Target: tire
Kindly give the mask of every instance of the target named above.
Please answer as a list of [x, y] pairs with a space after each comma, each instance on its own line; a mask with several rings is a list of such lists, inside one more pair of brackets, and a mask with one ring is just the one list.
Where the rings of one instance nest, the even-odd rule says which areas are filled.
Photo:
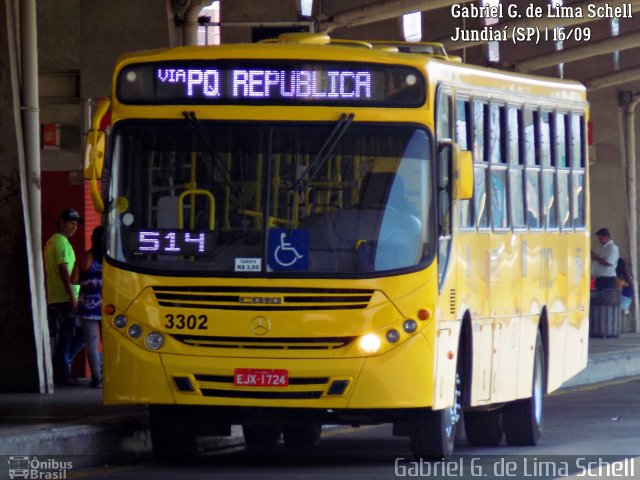
[[453, 406], [440, 410], [433, 410], [429, 408], [418, 409], [409, 416], [409, 433], [412, 452], [416, 458], [433, 459], [439, 459], [451, 456], [454, 450], [457, 425], [460, 418], [460, 391], [459, 387], [460, 375], [456, 374], [456, 386]]
[[536, 341], [531, 397], [510, 402], [503, 407], [503, 426], [506, 438], [507, 444], [513, 446], [534, 446], [538, 444], [543, 430], [543, 412], [545, 377], [545, 362], [543, 345], [539, 332]]
[[316, 425], [287, 425], [282, 428], [284, 440], [287, 447], [292, 448], [313, 448], [317, 446], [321, 437], [321, 425], [314, 424]]
[[501, 413], [500, 409], [488, 411], [472, 411], [464, 412], [464, 424], [467, 441], [470, 446], [495, 446], [499, 444], [503, 437], [503, 433]]
[[243, 433], [246, 446], [252, 448], [269, 448], [275, 446], [279, 441], [281, 434], [280, 428], [276, 426], [266, 425], [243, 425]]
[[157, 405], [150, 405], [149, 410], [149, 422], [153, 454], [157, 460], [177, 460], [189, 457], [197, 453], [196, 435], [188, 422], [183, 421], [171, 406]]

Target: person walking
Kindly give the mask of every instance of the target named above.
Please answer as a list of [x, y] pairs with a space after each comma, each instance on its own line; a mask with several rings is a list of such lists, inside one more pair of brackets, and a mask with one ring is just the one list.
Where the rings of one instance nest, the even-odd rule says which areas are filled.
[[89, 384], [91, 388], [100, 388], [102, 384], [102, 378], [101, 357], [99, 349], [102, 296], [102, 272], [104, 228], [99, 226], [92, 231], [92, 241], [90, 250], [83, 252], [72, 273], [72, 282], [81, 284], [78, 299], [78, 315], [80, 319], [84, 340], [86, 344], [88, 360], [91, 372], [91, 380]]
[[77, 298], [79, 287], [73, 285], [71, 281], [71, 274], [75, 265], [75, 254], [69, 240], [76, 232], [79, 224], [84, 222], [77, 211], [73, 209], [67, 209], [60, 214], [57, 221], [57, 232], [52, 235], [45, 244], [44, 255], [46, 282], [48, 324], [51, 341], [51, 350], [54, 354], [54, 383], [65, 385], [76, 385], [71, 373], [71, 364], [74, 358], [84, 345], [84, 341], [76, 325], [77, 317]]

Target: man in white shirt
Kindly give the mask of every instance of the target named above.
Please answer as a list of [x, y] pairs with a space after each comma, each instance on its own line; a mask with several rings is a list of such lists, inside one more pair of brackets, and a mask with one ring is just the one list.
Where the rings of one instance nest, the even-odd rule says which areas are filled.
[[611, 238], [610, 231], [606, 228], [602, 228], [595, 233], [600, 244], [596, 249], [591, 251], [592, 265], [591, 275], [595, 278], [595, 289], [616, 289], [616, 267], [619, 257], [619, 250], [617, 246]]

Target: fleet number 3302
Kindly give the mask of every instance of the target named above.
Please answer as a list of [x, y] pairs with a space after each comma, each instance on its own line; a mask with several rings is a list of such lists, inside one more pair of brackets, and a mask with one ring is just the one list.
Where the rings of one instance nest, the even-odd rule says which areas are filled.
[[183, 330], [183, 329], [192, 330], [208, 330], [208, 319], [206, 315], [186, 315], [180, 314], [176, 315], [170, 314], [166, 314], [165, 317], [166, 322], [164, 326], [165, 328]]

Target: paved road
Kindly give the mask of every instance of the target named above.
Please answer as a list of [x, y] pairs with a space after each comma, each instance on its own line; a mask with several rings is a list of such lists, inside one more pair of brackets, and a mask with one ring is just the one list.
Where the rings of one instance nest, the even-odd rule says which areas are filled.
[[640, 377], [620, 381], [562, 391], [546, 398], [543, 440], [539, 446], [526, 448], [501, 446], [493, 448], [479, 448], [459, 445], [456, 456], [447, 462], [424, 463], [414, 462], [411, 457], [408, 439], [391, 436], [391, 427], [387, 425], [358, 428], [336, 428], [325, 431], [319, 448], [313, 453], [293, 454], [282, 445], [259, 456], [240, 447], [202, 456], [183, 464], [162, 464], [148, 460], [125, 464], [70, 472], [69, 478], [126, 479], [285, 479], [383, 479], [416, 476], [422, 478], [556, 478], [579, 474], [590, 478], [640, 478]]

